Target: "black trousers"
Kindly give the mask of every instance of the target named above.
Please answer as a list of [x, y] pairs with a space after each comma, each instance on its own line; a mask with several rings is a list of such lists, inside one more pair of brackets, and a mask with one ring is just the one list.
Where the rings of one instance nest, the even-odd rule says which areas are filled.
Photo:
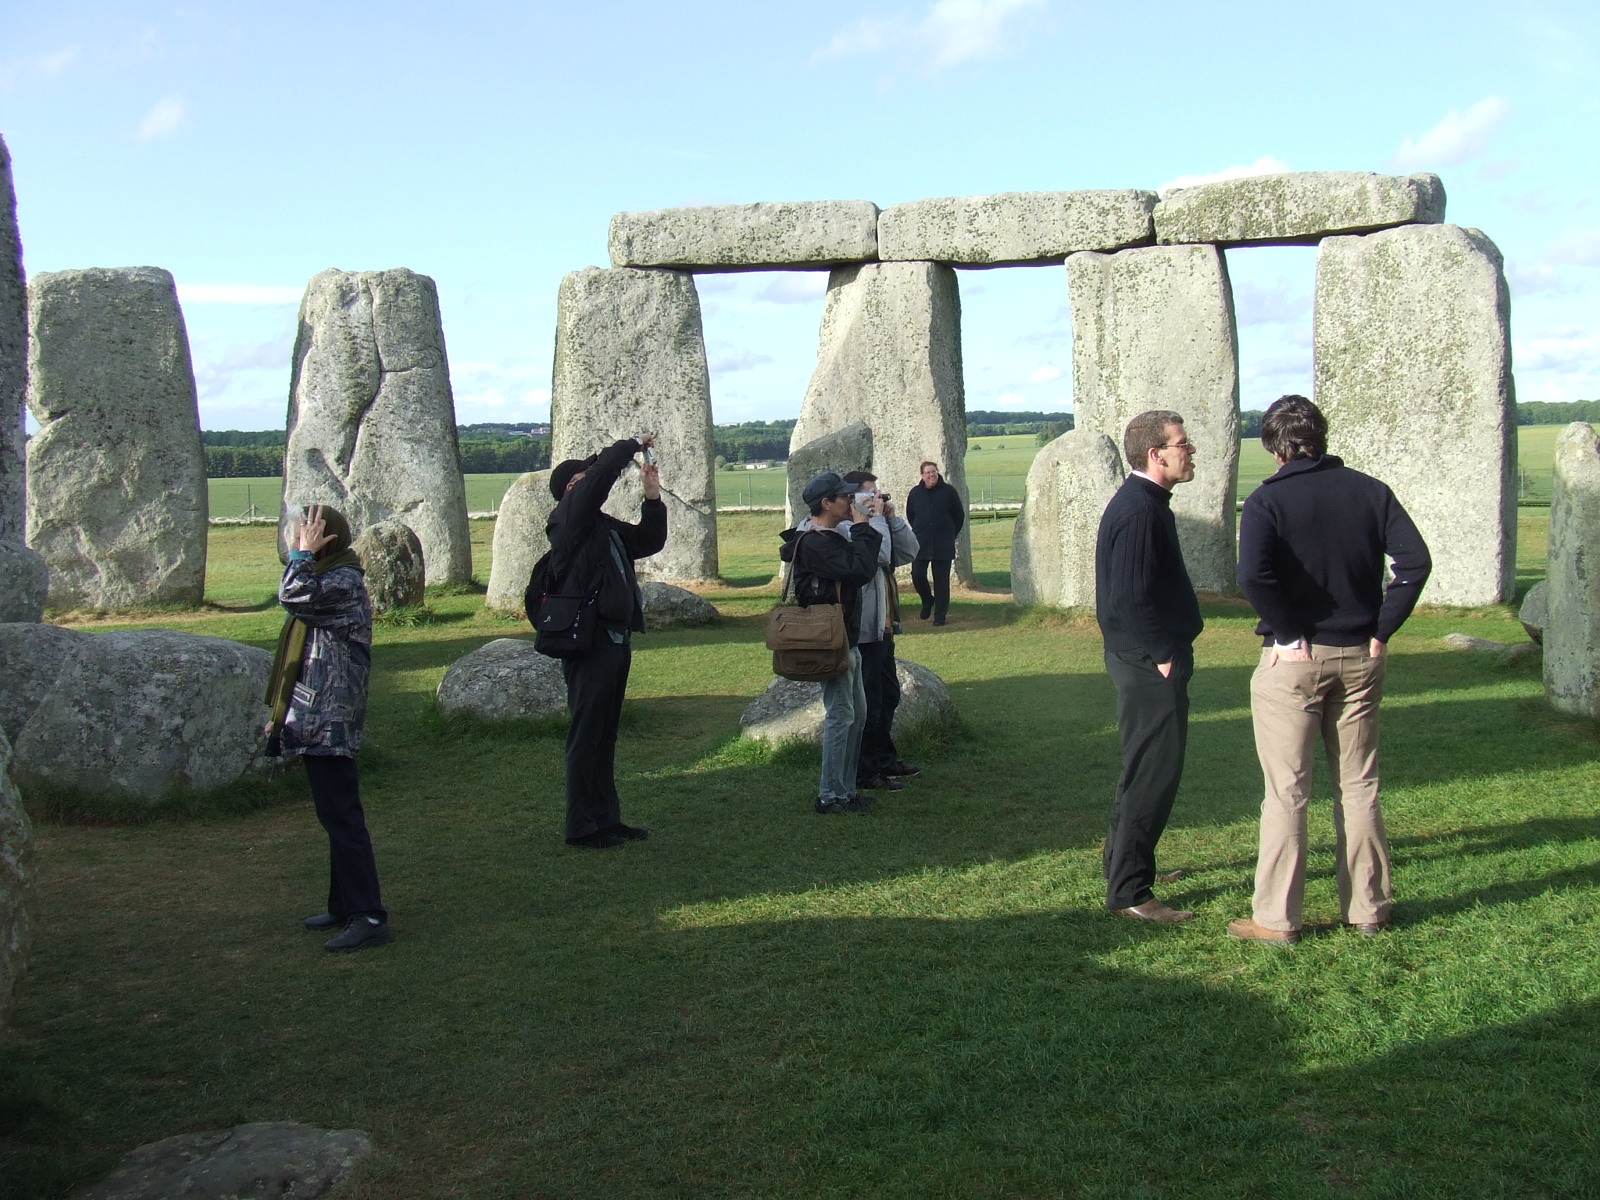
[[[949, 606], [949, 582], [953, 559], [930, 559], [920, 553], [913, 560], [912, 581], [924, 607], [933, 604], [933, 615], [936, 620], [944, 620]], [[933, 576], [931, 590], [929, 583], [929, 568], [931, 564]]]
[[387, 921], [387, 912], [383, 906], [373, 850], [360, 799], [356, 759], [347, 755], [301, 755], [313, 797], [317, 817], [328, 835], [330, 854], [330, 878], [327, 913], [341, 920], [364, 915]]
[[603, 629], [599, 631], [593, 651], [582, 658], [562, 660], [570, 720], [565, 753], [567, 811], [565, 837], [583, 837], [621, 823], [620, 802], [615, 783], [615, 753], [621, 712], [631, 663], [631, 644], [616, 644]]
[[867, 715], [856, 771], [857, 783], [865, 783], [882, 774], [897, 762], [899, 756], [891, 735], [893, 720], [901, 695], [895, 664], [894, 635], [886, 633], [879, 642], [859, 642], [862, 676], [866, 699]]
[[1184, 647], [1175, 657], [1170, 678], [1163, 678], [1150, 656], [1140, 651], [1105, 652], [1106, 667], [1117, 690], [1118, 723], [1123, 763], [1103, 856], [1108, 908], [1123, 909], [1150, 901], [1155, 877], [1155, 847], [1169, 819], [1183, 770], [1187, 739], [1188, 685], [1193, 673], [1192, 648]]

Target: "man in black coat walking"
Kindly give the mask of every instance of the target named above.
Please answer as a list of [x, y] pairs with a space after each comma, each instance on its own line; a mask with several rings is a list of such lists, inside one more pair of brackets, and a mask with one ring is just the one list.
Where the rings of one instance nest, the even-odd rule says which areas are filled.
[[546, 526], [552, 551], [551, 574], [571, 594], [595, 595], [599, 623], [592, 651], [582, 657], [562, 659], [571, 719], [566, 744], [566, 843], [579, 847], [605, 849], [647, 837], [649, 829], [623, 824], [614, 776], [616, 740], [631, 661], [631, 634], [644, 631], [642, 598], [632, 562], [660, 552], [667, 540], [667, 509], [660, 497], [659, 468], [648, 462], [640, 468], [644, 494], [638, 524], [626, 523], [600, 511], [614, 484], [636, 453], [654, 444], [651, 436], [623, 439], [588, 459], [563, 461], [551, 472], [550, 488], [558, 503]]
[[1096, 549], [1096, 604], [1108, 671], [1117, 689], [1118, 723], [1123, 763], [1103, 856], [1108, 908], [1120, 915], [1163, 924], [1192, 920], [1194, 912], [1174, 910], [1154, 897], [1155, 847], [1170, 816], [1183, 768], [1187, 739], [1188, 684], [1193, 672], [1192, 644], [1204, 625], [1182, 555], [1170, 506], [1172, 487], [1194, 479], [1194, 449], [1176, 412], [1157, 410], [1135, 416], [1124, 432], [1124, 452], [1132, 472], [1102, 514]]
[[[935, 626], [945, 626], [949, 604], [949, 577], [956, 550], [956, 540], [965, 522], [966, 507], [958, 490], [942, 479], [936, 462], [926, 461], [921, 464], [921, 483], [912, 488], [906, 500], [906, 517], [917, 537], [919, 550], [913, 562], [913, 585], [921, 600], [920, 618], [926, 620], [931, 614]], [[929, 580], [929, 565], [933, 568], [932, 587]]]

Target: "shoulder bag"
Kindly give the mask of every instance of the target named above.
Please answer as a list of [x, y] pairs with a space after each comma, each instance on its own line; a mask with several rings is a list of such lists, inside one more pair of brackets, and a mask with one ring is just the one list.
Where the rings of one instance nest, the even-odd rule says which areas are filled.
[[536, 633], [535, 650], [553, 658], [581, 658], [592, 651], [598, 626], [597, 600], [599, 588], [587, 595], [564, 594], [553, 587], [552, 550], [535, 563], [524, 597], [525, 612]]
[[[827, 681], [843, 675], [850, 667], [849, 645], [842, 601], [842, 586], [835, 580], [836, 602], [805, 606], [784, 603], [789, 586], [787, 580], [780, 604], [769, 614], [765, 643], [772, 652], [774, 674], [796, 681]], [[791, 581], [799, 573], [799, 547], [797, 542]]]

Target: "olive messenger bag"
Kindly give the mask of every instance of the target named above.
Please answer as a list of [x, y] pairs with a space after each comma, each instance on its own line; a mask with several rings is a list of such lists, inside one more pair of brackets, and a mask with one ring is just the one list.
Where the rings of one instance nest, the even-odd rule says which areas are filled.
[[[798, 567], [798, 541], [794, 557], [795, 569], [786, 581], [779, 605], [769, 615], [765, 643], [772, 652], [773, 672], [787, 679], [799, 681], [827, 681], [843, 675], [850, 667], [850, 648], [845, 624], [841, 585], [835, 580], [835, 602], [806, 606], [784, 603]], [[799, 586], [794, 589], [798, 598]]]

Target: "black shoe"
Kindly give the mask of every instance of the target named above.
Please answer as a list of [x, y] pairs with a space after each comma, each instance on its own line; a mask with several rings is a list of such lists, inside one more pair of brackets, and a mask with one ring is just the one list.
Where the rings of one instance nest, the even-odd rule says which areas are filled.
[[649, 838], [650, 832], [649, 828], [631, 826], [621, 823], [609, 827], [604, 833], [616, 835], [626, 840], [643, 840]]
[[889, 777], [906, 777], [921, 774], [921, 767], [904, 763], [898, 759], [894, 764], [883, 769], [882, 774]]
[[839, 814], [860, 815], [871, 812], [875, 802], [869, 797], [852, 796], [842, 800], [834, 798], [816, 798], [814, 809], [816, 813], [824, 815], [835, 815]]
[[947, 623], [947, 618], [944, 616], [938, 616], [933, 619], [933, 626], [945, 626]]
[[892, 779], [882, 775], [877, 775], [863, 782], [858, 782], [857, 787], [870, 790], [882, 789], [893, 791], [903, 790], [907, 785], [898, 779]]
[[324, 943], [325, 950], [332, 952], [352, 952], [392, 942], [392, 934], [387, 922], [364, 916], [350, 919], [344, 932]]
[[932, 602], [924, 602], [921, 608], [920, 615], [920, 619], [927, 620], [931, 616], [933, 608]]
[[329, 913], [325, 912], [320, 914], [305, 918], [303, 922], [304, 928], [310, 931], [319, 932], [342, 927], [348, 922], [343, 918], [334, 916]]
[[875, 798], [868, 796], [853, 795], [844, 802], [846, 811], [858, 815], [862, 815], [872, 812], [875, 806]]
[[601, 830], [579, 837], [569, 837], [565, 839], [567, 845], [579, 848], [605, 849], [618, 847], [624, 845], [627, 839], [621, 834], [608, 830]]

